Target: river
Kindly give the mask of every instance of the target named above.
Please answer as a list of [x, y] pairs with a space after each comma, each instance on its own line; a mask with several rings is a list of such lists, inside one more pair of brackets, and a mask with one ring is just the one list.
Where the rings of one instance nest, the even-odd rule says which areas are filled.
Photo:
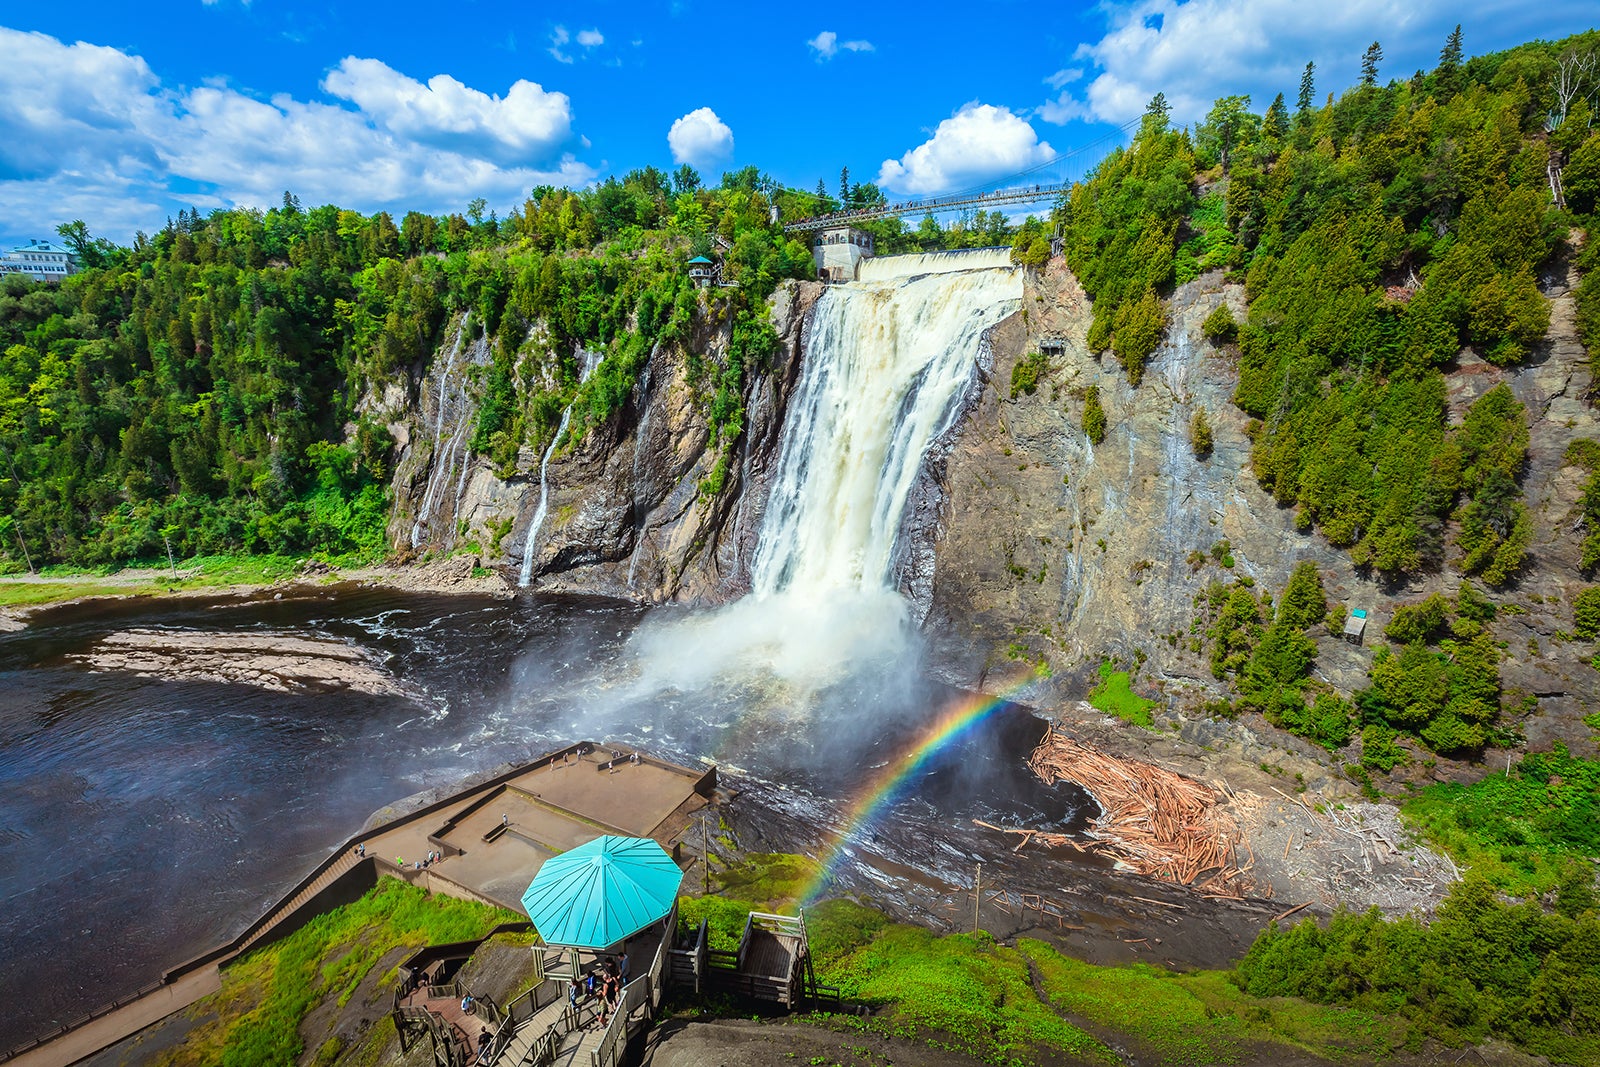
[[[868, 671], [842, 679], [797, 708], [784, 693], [748, 682], [687, 692], [638, 689], [634, 632], [646, 613], [628, 602], [525, 594], [511, 600], [433, 596], [340, 585], [255, 599], [103, 601], [37, 613], [28, 629], [0, 636], [0, 790], [6, 798], [0, 829], [0, 1003], [38, 1005], [37, 1011], [0, 1016], [0, 1049], [8, 1048], [158, 978], [161, 971], [233, 936], [382, 805], [576, 740], [616, 738], [684, 763], [710, 757], [755, 788], [782, 789], [791, 821], [822, 823], [942, 705], [959, 695], [908, 675]], [[79, 658], [108, 634], [132, 629], [233, 634], [281, 630], [346, 642], [371, 651], [411, 695], [375, 696], [345, 691], [270, 692], [250, 685], [161, 680], [90, 668]], [[969, 828], [969, 816], [1063, 827], [1076, 824], [1077, 794], [1042, 790], [1021, 772], [1020, 757], [1037, 736], [1036, 720], [1018, 711], [935, 762], [902, 802], [908, 816]], [[901, 860], [917, 862], [921, 831], [903, 843]], [[667, 610], [656, 615], [675, 628], [683, 615]], [[798, 839], [812, 838], [818, 826], [795, 826]]]

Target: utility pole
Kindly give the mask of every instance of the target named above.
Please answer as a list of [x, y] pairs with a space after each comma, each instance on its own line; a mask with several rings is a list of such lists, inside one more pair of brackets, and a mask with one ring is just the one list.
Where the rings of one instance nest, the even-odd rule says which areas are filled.
[[982, 864], [980, 860], [976, 866], [976, 876], [973, 918], [973, 933], [978, 932], [980, 920], [979, 914], [982, 892]]
[[703, 895], [709, 895], [709, 871], [710, 857], [708, 839], [708, 815], [703, 813], [701, 818], [703, 863]]

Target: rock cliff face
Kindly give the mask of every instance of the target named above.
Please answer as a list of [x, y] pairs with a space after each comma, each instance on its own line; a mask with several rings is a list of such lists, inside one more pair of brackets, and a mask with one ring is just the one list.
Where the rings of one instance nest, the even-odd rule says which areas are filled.
[[[525, 448], [508, 474], [465, 448], [477, 416], [477, 369], [488, 363], [487, 348], [462, 336], [466, 324], [457, 322], [428, 367], [417, 376], [415, 415], [407, 417], [394, 396], [383, 398], [390, 429], [400, 444], [394, 482], [396, 504], [389, 530], [395, 548], [450, 552], [471, 541], [481, 546], [485, 563], [518, 578], [526, 551], [534, 553], [531, 585], [546, 591], [583, 591], [658, 601], [723, 602], [747, 589], [749, 556], [758, 533], [768, 465], [776, 452], [786, 401], [797, 374], [805, 318], [821, 287], [802, 283], [779, 289], [770, 312], [783, 344], [769, 367], [754, 373], [747, 387], [745, 427], [721, 494], [707, 496], [699, 488], [718, 460], [704, 415], [706, 383], [691, 382], [686, 351], [668, 347], [653, 352], [625, 409], [605, 425], [593, 428], [577, 442], [562, 441], [547, 467], [548, 509], [532, 545], [527, 542], [540, 496], [540, 456]], [[729, 340], [729, 326], [705, 316], [692, 343], [708, 362], [721, 363]]]
[[[1317, 563], [1331, 603], [1366, 608], [1371, 615], [1365, 648], [1318, 630], [1317, 673], [1346, 693], [1364, 685], [1372, 651], [1396, 606], [1460, 585], [1450, 569], [1398, 586], [1359, 571], [1318, 534], [1297, 532], [1292, 509], [1279, 508], [1250, 473], [1246, 417], [1230, 402], [1237, 383], [1236, 353], [1206, 341], [1199, 324], [1222, 301], [1244, 318], [1244, 293], [1214, 273], [1180, 286], [1169, 303], [1170, 327], [1137, 389], [1112, 359], [1088, 352], [1089, 300], [1059, 259], [1028, 281], [1022, 310], [990, 330], [975, 358], [981, 371], [952, 430], [929, 451], [902, 523], [895, 574], [930, 638], [932, 667], [953, 684], [996, 692], [1015, 690], [1047, 707], [1083, 697], [1105, 657], [1142, 661], [1141, 683], [1166, 691], [1180, 717], [1191, 719], [1218, 688], [1204, 660], [1187, 649], [1196, 595], [1212, 581], [1244, 577], [1277, 594], [1303, 559]], [[405, 417], [398, 395], [384, 398], [400, 448], [391, 536], [396, 546], [449, 550], [471, 540], [487, 549], [484, 562], [515, 578], [529, 550], [535, 588], [610, 594], [650, 601], [723, 602], [744, 594], [788, 400], [797, 378], [818, 285], [790, 283], [772, 301], [782, 350], [748, 385], [745, 428], [723, 492], [709, 497], [699, 489], [717, 459], [684, 351], [657, 350], [623, 412], [552, 455], [548, 515], [531, 546], [525, 543], [539, 496], [539, 457], [526, 450], [507, 477], [464, 448], [476, 415], [476, 373], [488, 353], [456, 329], [418, 381], [414, 414]], [[1518, 584], [1492, 595], [1504, 608], [1495, 632], [1507, 645], [1503, 684], [1532, 744], [1564, 738], [1582, 751], [1593, 745], [1579, 718], [1600, 699], [1600, 674], [1586, 663], [1595, 648], [1565, 639], [1580, 578], [1575, 520], [1585, 472], [1562, 465], [1565, 445], [1576, 436], [1600, 436], [1600, 420], [1583, 398], [1591, 378], [1573, 327], [1573, 277], [1563, 262], [1543, 282], [1553, 307], [1550, 337], [1529, 364], [1508, 372], [1464, 352], [1449, 376], [1453, 420], [1481, 393], [1505, 379], [1530, 411], [1532, 447], [1524, 485], [1537, 528], [1530, 566]], [[1034, 393], [1011, 394], [1012, 369], [1047, 338], [1056, 342]], [[1097, 385], [1109, 427], [1096, 446], [1081, 429], [1085, 389]], [[722, 359], [728, 326], [707, 320], [693, 342], [708, 361]], [[1189, 420], [1203, 408], [1214, 430], [1214, 450], [1203, 460], [1192, 453]], [[1233, 567], [1225, 570], [1212, 549], [1226, 540]]]
[[[1461, 577], [1449, 568], [1408, 583], [1389, 583], [1357, 569], [1319, 534], [1297, 532], [1292, 509], [1279, 508], [1250, 473], [1246, 418], [1230, 401], [1238, 381], [1235, 353], [1205, 340], [1200, 323], [1222, 301], [1244, 318], [1244, 293], [1214, 273], [1179, 287], [1169, 304], [1170, 326], [1136, 390], [1113, 359], [1086, 351], [1090, 304], [1069, 271], [1057, 260], [1031, 282], [1022, 312], [996, 332], [992, 368], [939, 473], [938, 530], [927, 627], [939, 653], [932, 658], [950, 681], [999, 693], [1020, 686], [1026, 698], [1048, 706], [1084, 695], [1102, 659], [1146, 657], [1141, 674], [1191, 717], [1217, 688], [1204, 661], [1186, 649], [1196, 595], [1213, 580], [1247, 576], [1276, 595], [1302, 559], [1317, 563], [1331, 603], [1366, 608], [1371, 616], [1364, 648], [1317, 629], [1317, 673], [1346, 693], [1365, 685], [1372, 652], [1395, 609], [1437, 591], [1454, 594]], [[1588, 665], [1594, 643], [1568, 641], [1574, 596], [1586, 585], [1578, 569], [1580, 496], [1587, 473], [1563, 464], [1563, 451], [1574, 437], [1600, 437], [1600, 419], [1583, 398], [1592, 379], [1574, 328], [1574, 275], [1563, 262], [1543, 283], [1553, 309], [1549, 337], [1526, 365], [1509, 370], [1492, 367], [1466, 349], [1449, 373], [1451, 419], [1458, 424], [1473, 400], [1504, 379], [1529, 410], [1531, 449], [1523, 484], [1536, 529], [1529, 566], [1512, 587], [1488, 593], [1503, 608], [1494, 630], [1507, 647], [1502, 670], [1506, 713], [1538, 748], [1561, 737], [1579, 751], [1594, 751], [1593, 735], [1579, 719], [1600, 700], [1600, 673]], [[1011, 396], [1011, 369], [1045, 337], [1065, 340], [1032, 393]], [[1081, 428], [1084, 389], [1097, 384], [1109, 426], [1103, 442], [1093, 446]], [[1197, 408], [1206, 410], [1216, 440], [1209, 458], [1194, 457], [1189, 421]], [[1235, 566], [1224, 571], [1210, 550], [1226, 539]]]

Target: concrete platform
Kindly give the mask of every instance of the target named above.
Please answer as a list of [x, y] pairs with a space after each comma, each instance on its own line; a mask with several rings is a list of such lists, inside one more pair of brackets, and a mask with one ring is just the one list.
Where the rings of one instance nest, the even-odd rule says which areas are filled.
[[[707, 773], [658, 761], [619, 746], [584, 743], [550, 755], [518, 773], [434, 807], [431, 817], [383, 826], [360, 840], [369, 855], [396, 867], [405, 879], [447, 893], [459, 888], [482, 900], [519, 912], [521, 896], [544, 860], [606, 834], [656, 838], [670, 851], [673, 837], [687, 825], [690, 813], [704, 805]], [[430, 852], [443, 855], [420, 871], [414, 866]]]

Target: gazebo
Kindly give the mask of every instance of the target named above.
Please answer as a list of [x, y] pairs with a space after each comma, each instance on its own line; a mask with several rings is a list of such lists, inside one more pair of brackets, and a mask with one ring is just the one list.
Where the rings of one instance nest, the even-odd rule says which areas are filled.
[[655, 840], [606, 835], [551, 858], [542, 865], [522, 899], [524, 909], [547, 946], [569, 949], [573, 977], [578, 976], [578, 950], [604, 952], [672, 914], [683, 874], [671, 857]]

